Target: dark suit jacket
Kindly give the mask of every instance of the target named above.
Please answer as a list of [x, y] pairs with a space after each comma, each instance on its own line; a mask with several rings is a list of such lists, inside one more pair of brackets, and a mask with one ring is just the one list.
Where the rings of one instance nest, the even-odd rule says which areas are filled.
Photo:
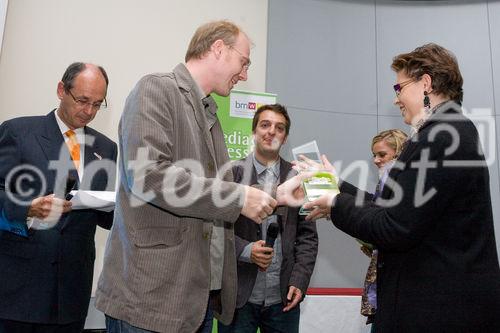
[[[95, 253], [94, 236], [97, 224], [109, 230], [112, 223], [113, 212], [107, 213], [86, 209], [72, 211], [62, 216], [54, 228], [45, 230], [30, 230], [27, 238], [5, 231], [0, 231], [0, 265], [2, 274], [0, 280], [0, 318], [26, 322], [65, 324], [86, 318], [91, 291]], [[25, 117], [13, 119], [5, 122], [0, 126], [0, 210], [7, 220], [20, 223], [26, 222], [28, 206], [16, 203], [11, 197], [30, 202], [32, 198], [54, 193], [61, 184], [65, 184], [65, 180], [56, 179], [56, 172], [49, 169], [49, 161], [58, 160], [61, 150], [63, 160], [71, 160], [53, 111], [45, 116]], [[80, 186], [81, 189], [101, 190], [114, 190], [115, 174], [115, 164], [117, 152], [116, 144], [106, 137], [91, 128], [85, 127], [86, 142], [84, 162], [86, 170]], [[6, 177], [13, 168], [22, 164], [30, 165], [41, 171], [45, 178], [45, 188], [42, 180], [36, 176], [33, 181], [21, 181], [23, 191], [33, 190], [32, 194], [24, 196], [16, 189], [16, 182], [21, 174], [15, 174], [6, 184]], [[91, 178], [92, 170], [87, 168], [91, 162], [95, 167], [107, 159], [113, 161], [113, 166], [107, 165], [108, 173], [102, 169], [98, 171]], [[75, 168], [69, 173], [78, 179]], [[91, 146], [89, 142], [92, 137], [96, 139]], [[103, 157], [101, 162], [94, 153]]]
[[[472, 122], [452, 108], [445, 108], [436, 113], [420, 130], [416, 139], [411, 141], [399, 156], [400, 167], [396, 164], [388, 175], [396, 184], [386, 183], [381, 195], [382, 199], [393, 199], [400, 188], [403, 197], [397, 204], [384, 207], [379, 199], [375, 204], [367, 202], [362, 206], [355, 206], [352, 188], [341, 186], [341, 191], [331, 212], [333, 223], [340, 229], [353, 236], [373, 244], [380, 250], [377, 277], [378, 306], [375, 321], [377, 331], [386, 332], [500, 332], [500, 273], [494, 234], [488, 169], [480, 150], [478, 134]], [[418, 205], [419, 182], [426, 194], [434, 188], [436, 192], [425, 203]], [[436, 165], [427, 170], [425, 179], [415, 162], [427, 159]], [[460, 161], [473, 161], [474, 165], [466, 166]]]
[[[287, 207], [286, 212], [281, 218], [280, 229], [283, 254], [280, 277], [280, 285], [282, 300], [286, 304], [286, 297], [288, 290], [288, 286], [292, 285], [300, 289], [305, 295], [315, 264], [318, 247], [318, 239], [315, 222], [304, 221], [304, 216], [298, 215], [298, 208]], [[256, 279], [258, 266], [254, 264], [238, 261], [237, 268], [238, 281], [237, 308], [241, 308], [248, 300], [251, 295]], [[250, 243], [261, 239], [261, 226], [241, 215], [235, 225], [235, 235], [236, 259], [240, 256], [245, 246]], [[257, 177], [252, 158], [248, 157], [233, 166], [233, 173], [236, 182], [252, 185], [257, 183]], [[295, 174], [289, 162], [280, 159], [280, 177], [279, 184]]]

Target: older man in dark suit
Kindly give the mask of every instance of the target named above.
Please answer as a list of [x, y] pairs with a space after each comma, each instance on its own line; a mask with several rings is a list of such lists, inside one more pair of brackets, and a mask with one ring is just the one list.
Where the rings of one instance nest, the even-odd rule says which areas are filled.
[[[233, 321], [228, 327], [219, 323], [219, 332], [254, 333], [259, 326], [261, 332], [298, 332], [300, 313], [299, 302], [303, 300], [314, 268], [317, 253], [318, 241], [315, 222], [308, 222], [298, 214], [298, 208], [286, 207], [281, 214], [268, 217], [261, 225], [257, 225], [244, 216], [240, 216], [235, 225], [235, 237], [238, 279], [237, 308]], [[245, 184], [258, 184], [265, 188], [280, 184], [295, 174], [290, 163], [282, 159], [279, 154], [282, 146], [286, 141], [290, 126], [290, 120], [286, 108], [279, 104], [261, 106], [254, 115], [252, 128], [254, 136], [255, 148], [253, 153], [243, 160], [237, 163], [233, 169], [235, 181]], [[274, 244], [274, 248], [266, 246], [266, 234], [271, 223], [278, 223], [280, 231]]]
[[47, 332], [82, 332], [90, 299], [95, 253], [94, 236], [97, 225], [109, 229], [112, 223], [113, 212], [103, 212], [91, 209], [73, 210], [70, 202], [64, 199], [68, 178], [74, 181], [73, 187], [88, 190], [113, 190], [117, 149], [116, 144], [102, 134], [87, 126], [105, 102], [108, 82], [107, 74], [102, 67], [83, 63], [73, 63], [67, 69], [57, 87], [57, 94], [60, 100], [59, 108], [44, 116], [17, 118], [4, 122], [0, 127], [0, 264], [2, 275], [0, 286], [0, 333]]

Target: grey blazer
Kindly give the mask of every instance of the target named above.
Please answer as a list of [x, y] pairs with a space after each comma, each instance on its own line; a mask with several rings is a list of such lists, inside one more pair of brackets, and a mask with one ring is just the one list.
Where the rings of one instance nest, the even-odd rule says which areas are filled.
[[[306, 221], [303, 216], [298, 215], [299, 208], [286, 207], [283, 214], [280, 218], [280, 228], [282, 243], [282, 260], [280, 276], [280, 291], [283, 304], [285, 304], [289, 286], [292, 285], [300, 289], [305, 296], [315, 264], [318, 248], [318, 237], [315, 222]], [[237, 266], [238, 283], [237, 308], [243, 307], [251, 296], [257, 275], [257, 264], [238, 261]], [[261, 239], [261, 226], [241, 215], [235, 225], [236, 251], [237, 259], [248, 244]], [[233, 167], [235, 182], [251, 185], [258, 183], [252, 157], [247, 157]], [[281, 158], [280, 163], [280, 178], [279, 183], [286, 181], [289, 176], [295, 175], [290, 163]]]
[[[120, 185], [118, 190], [114, 222], [106, 248], [103, 271], [98, 284], [96, 307], [110, 316], [122, 320], [141, 328], [162, 332], [194, 332], [203, 321], [209, 296], [210, 280], [210, 245], [213, 220], [224, 220], [224, 264], [220, 302], [216, 303], [215, 315], [222, 322], [231, 322], [234, 311], [236, 298], [236, 270], [233, 223], [239, 216], [244, 195], [244, 187], [232, 182], [233, 177], [229, 167], [221, 179], [216, 179], [217, 171], [229, 160], [220, 124], [217, 120], [211, 131], [208, 128], [205, 109], [196, 92], [196, 84], [183, 64], [179, 64], [172, 73], [147, 75], [140, 80], [128, 97], [119, 127], [120, 147]], [[219, 208], [212, 199], [215, 191], [224, 199], [232, 192], [234, 198]], [[198, 168], [188, 170], [178, 163], [188, 160], [199, 162]], [[177, 196], [189, 201], [180, 204], [174, 201]], [[209, 97], [209, 108], [216, 108], [215, 102]], [[191, 190], [198, 190], [197, 196], [192, 194]]]

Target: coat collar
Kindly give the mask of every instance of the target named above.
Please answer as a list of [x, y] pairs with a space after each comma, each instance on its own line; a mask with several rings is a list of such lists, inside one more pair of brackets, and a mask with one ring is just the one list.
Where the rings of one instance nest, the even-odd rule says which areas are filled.
[[62, 149], [64, 143], [64, 139], [56, 120], [55, 115], [55, 110], [53, 110], [43, 118], [42, 130], [38, 138], [39, 143], [48, 161], [54, 160], [58, 160], [60, 158], [60, 154], [64, 158], [70, 158], [67, 149]]
[[454, 121], [461, 120], [461, 107], [456, 103], [452, 101], [449, 101], [436, 108], [432, 115], [419, 129], [414, 135], [405, 142], [405, 147], [400, 155], [398, 161], [407, 162], [411, 157], [416, 149], [422, 141], [422, 136], [427, 136], [431, 128], [436, 125], [444, 121]]

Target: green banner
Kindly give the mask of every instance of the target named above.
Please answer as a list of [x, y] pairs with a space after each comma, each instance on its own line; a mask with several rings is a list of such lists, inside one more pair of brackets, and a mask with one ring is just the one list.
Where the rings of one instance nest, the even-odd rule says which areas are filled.
[[225, 141], [228, 149], [229, 156], [231, 160], [238, 160], [246, 157], [253, 147], [252, 130], [252, 121], [254, 113], [261, 105], [268, 104], [276, 104], [276, 94], [261, 93], [233, 90], [229, 97], [223, 97], [213, 94], [213, 96], [218, 106], [218, 110], [217, 115], [221, 124], [224, 134]]

